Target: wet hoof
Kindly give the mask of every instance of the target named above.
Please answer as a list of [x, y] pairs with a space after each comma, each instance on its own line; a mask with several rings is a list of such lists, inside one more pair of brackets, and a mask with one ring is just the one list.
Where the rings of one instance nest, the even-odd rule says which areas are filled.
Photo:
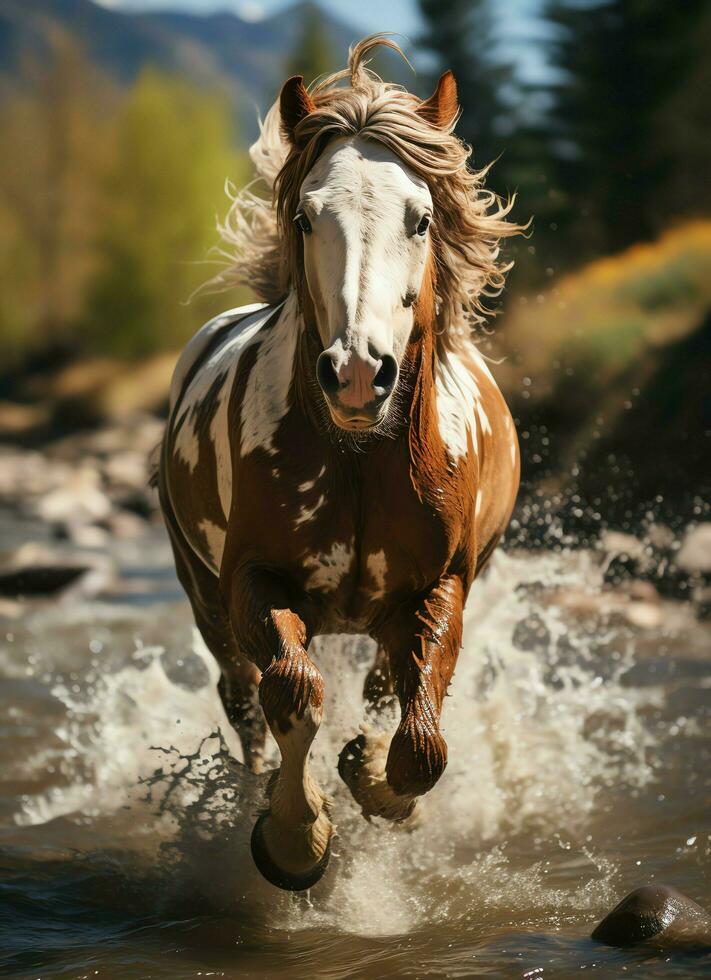
[[367, 820], [375, 816], [394, 821], [403, 821], [410, 817], [415, 809], [416, 799], [409, 796], [399, 796], [388, 783], [385, 771], [388, 747], [390, 739], [388, 735], [371, 736], [361, 733], [346, 744], [339, 755], [338, 768], [339, 774], [348, 787], [355, 800], [361, 807], [363, 815]]
[[611, 912], [601, 922], [592, 933], [591, 939], [611, 946], [622, 947], [644, 942], [665, 948], [688, 948], [711, 949], [711, 916], [697, 904], [671, 886], [661, 885], [648, 885], [633, 891]]
[[268, 849], [265, 833], [270, 821], [270, 813], [265, 813], [258, 818], [253, 829], [250, 842], [253, 860], [258, 870], [268, 882], [276, 887], [289, 891], [304, 891], [315, 885], [322, 877], [329, 863], [331, 847], [331, 830], [329, 821], [328, 838], [322, 857], [311, 867], [286, 869], [276, 864]]

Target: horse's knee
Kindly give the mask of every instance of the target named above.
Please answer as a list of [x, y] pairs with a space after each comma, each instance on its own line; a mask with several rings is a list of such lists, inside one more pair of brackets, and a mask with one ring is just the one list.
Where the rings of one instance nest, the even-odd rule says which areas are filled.
[[259, 698], [266, 718], [271, 727], [286, 723], [291, 717], [302, 718], [307, 708], [311, 708], [311, 715], [321, 718], [324, 694], [323, 676], [304, 651], [273, 659], [263, 673], [259, 686]]
[[386, 766], [387, 781], [396, 794], [404, 796], [420, 796], [431, 790], [443, 773], [447, 762], [447, 746], [438, 726], [431, 717], [427, 717], [409, 708], [405, 713], [391, 741]]

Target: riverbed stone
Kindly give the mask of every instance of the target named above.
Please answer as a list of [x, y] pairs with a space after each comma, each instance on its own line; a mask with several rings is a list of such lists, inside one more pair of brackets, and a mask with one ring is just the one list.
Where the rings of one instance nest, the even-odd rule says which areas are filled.
[[643, 886], [631, 892], [596, 926], [591, 935], [592, 939], [610, 946], [621, 947], [644, 943], [667, 949], [682, 948], [711, 949], [711, 916], [699, 905], [672, 886], [660, 884]]

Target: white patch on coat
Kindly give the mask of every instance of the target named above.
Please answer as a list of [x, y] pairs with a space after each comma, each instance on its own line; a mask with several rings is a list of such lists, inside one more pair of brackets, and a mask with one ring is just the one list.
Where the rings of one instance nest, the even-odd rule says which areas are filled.
[[366, 566], [371, 579], [375, 587], [371, 592], [372, 597], [376, 599], [382, 598], [385, 594], [385, 579], [388, 569], [386, 557], [384, 549], [367, 556]]
[[311, 507], [302, 506], [300, 509], [299, 514], [295, 520], [294, 524], [295, 530], [303, 524], [310, 522], [315, 516], [319, 509], [325, 504], [326, 500], [325, 495], [322, 493], [316, 503]]
[[187, 465], [191, 474], [194, 471], [199, 459], [199, 443], [191, 415], [191, 411], [188, 411], [184, 422], [174, 442], [174, 451], [179, 460]]
[[[259, 332], [276, 309], [259, 304], [253, 309], [248, 307], [225, 314], [206, 325], [207, 336], [192, 348], [192, 358], [180, 361], [172, 382], [179, 396], [187, 373], [192, 363], [204, 350], [215, 329], [229, 319], [246, 310], [249, 314], [226, 333], [217, 347], [200, 367], [177, 404], [175, 418], [180, 419], [187, 413], [184, 423], [174, 437], [173, 450], [177, 458], [185, 462], [192, 474], [198, 462], [199, 444], [192, 419], [193, 410], [202, 402], [220, 375], [226, 375], [217, 395], [216, 409], [210, 425], [209, 436], [213, 443], [216, 465], [216, 479], [221, 507], [226, 519], [230, 513], [232, 494], [232, 460], [230, 436], [227, 417], [230, 397], [240, 358], [245, 350], [259, 340]], [[209, 530], [200, 526], [201, 513], [197, 511], [189, 524], [185, 514], [176, 509], [176, 517], [186, 538], [198, 556], [214, 571], [221, 560], [224, 547], [225, 531], [212, 523]], [[194, 536], [196, 527], [203, 529], [210, 546], [210, 554], [202, 554], [203, 538]], [[167, 490], [170, 496], [170, 480]]]
[[309, 491], [314, 488], [317, 483], [325, 473], [325, 465], [323, 465], [314, 479], [302, 483], [296, 488], [301, 494]]
[[[227, 374], [218, 397], [219, 403], [211, 427], [211, 438], [219, 438], [220, 445], [214, 444], [218, 461], [218, 485], [220, 485], [221, 471], [228, 474], [229, 486], [226, 491], [231, 499], [231, 458], [227, 428], [227, 409], [232, 385], [241, 355], [258, 337], [259, 331], [273, 312], [272, 308], [261, 307], [258, 316], [250, 316], [236, 324], [234, 330], [229, 332], [196, 373], [180, 401], [178, 418], [187, 412], [187, 416], [174, 441], [174, 449], [178, 457], [193, 471], [198, 462], [199, 446], [192, 419], [193, 410], [203, 401], [221, 373]], [[221, 486], [220, 495], [222, 500], [225, 487]]]
[[270, 454], [274, 454], [273, 440], [280, 422], [288, 411], [300, 319], [298, 315], [296, 293], [291, 293], [276, 324], [270, 330], [260, 345], [255, 363], [247, 381], [241, 408], [242, 431], [240, 452], [242, 457], [260, 448]]
[[491, 434], [492, 430], [489, 419], [480, 400], [476, 403], [476, 409], [483, 435], [484, 434]]
[[220, 527], [208, 519], [202, 519], [198, 525], [199, 530], [203, 533], [207, 541], [209, 555], [207, 557], [212, 570], [218, 573], [221, 565], [224, 549], [225, 533], [225, 529]]
[[170, 394], [170, 408], [172, 409], [179, 396], [186, 378], [193, 365], [200, 357], [210, 342], [214, 334], [231, 319], [243, 316], [265, 309], [265, 304], [259, 303], [254, 303], [230, 310], [220, 314], [209, 321], [193, 336], [183, 350], [176, 364], [171, 381]]
[[473, 373], [455, 353], [447, 352], [441, 356], [438, 362], [436, 376], [436, 398], [439, 430], [450, 455], [455, 462], [466, 454], [468, 449], [468, 437], [470, 433], [474, 450], [477, 453], [477, 433], [474, 424], [474, 414], [480, 398], [480, 391]]
[[481, 510], [482, 500], [482, 495], [481, 488], [477, 489], [475, 505], [475, 517], [478, 518]]
[[305, 584], [306, 590], [316, 590], [328, 592], [336, 590], [342, 580], [349, 572], [353, 563], [353, 545], [342, 542], [335, 542], [329, 552], [316, 554], [307, 556], [304, 560], [305, 567], [312, 570]]

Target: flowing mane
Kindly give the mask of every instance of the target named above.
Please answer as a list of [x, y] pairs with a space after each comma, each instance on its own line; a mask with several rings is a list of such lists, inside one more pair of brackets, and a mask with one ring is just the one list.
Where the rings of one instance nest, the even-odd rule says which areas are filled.
[[[522, 227], [506, 220], [515, 198], [503, 201], [483, 184], [488, 167], [476, 172], [467, 165], [472, 149], [453, 133], [456, 118], [446, 129], [433, 126], [417, 109], [422, 101], [399, 85], [388, 83], [367, 67], [366, 55], [378, 45], [391, 48], [407, 60], [398, 45], [383, 35], [373, 35], [350, 48], [347, 68], [314, 83], [309, 92], [315, 107], [297, 126], [293, 147], [282, 132], [278, 100], [260, 125], [260, 136], [249, 151], [258, 179], [235, 195], [225, 220], [218, 227], [225, 247], [221, 253], [230, 264], [211, 283], [216, 286], [248, 285], [261, 301], [272, 304], [282, 301], [291, 288], [299, 289], [302, 274], [301, 240], [293, 224], [302, 181], [332, 139], [357, 135], [386, 145], [419, 177], [427, 182], [433, 199], [435, 219], [432, 226], [438, 342], [442, 348], [452, 350], [467, 342], [487, 312], [483, 301], [500, 293], [510, 265], [499, 261], [499, 240], [519, 233]], [[261, 196], [252, 189], [258, 180], [266, 186], [267, 196]]]

